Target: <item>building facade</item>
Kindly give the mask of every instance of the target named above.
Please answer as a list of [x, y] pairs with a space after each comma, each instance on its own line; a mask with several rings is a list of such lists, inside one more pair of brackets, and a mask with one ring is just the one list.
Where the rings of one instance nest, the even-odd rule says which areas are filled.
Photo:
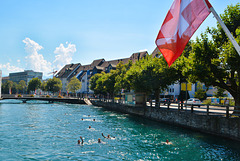
[[24, 80], [27, 84], [31, 79], [36, 78], [40, 78], [38, 79], [42, 80], [43, 73], [41, 72], [35, 72], [32, 70], [24, 70], [24, 72], [9, 73], [9, 80], [13, 81], [14, 82], [18, 83], [22, 80]]

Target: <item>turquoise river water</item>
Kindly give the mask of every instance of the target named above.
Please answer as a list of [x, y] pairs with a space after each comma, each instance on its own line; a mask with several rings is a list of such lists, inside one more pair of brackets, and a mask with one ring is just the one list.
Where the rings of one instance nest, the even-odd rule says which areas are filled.
[[[0, 102], [0, 160], [80, 160], [184, 160], [188, 161], [197, 160], [240, 160], [240, 143], [214, 136], [204, 134], [157, 122], [152, 121], [138, 117], [106, 110], [106, 109], [99, 107], [83, 105], [62, 104], [50, 104], [41, 102], [17, 103], [19, 101], [6, 101], [4, 100]], [[102, 138], [102, 132], [105, 136], [109, 134], [116, 138], [110, 139]], [[83, 145], [78, 145], [77, 141], [81, 135], [84, 141]], [[173, 143], [170, 146], [165, 144], [166, 138]], [[102, 139], [102, 143], [97, 142], [98, 138]]]

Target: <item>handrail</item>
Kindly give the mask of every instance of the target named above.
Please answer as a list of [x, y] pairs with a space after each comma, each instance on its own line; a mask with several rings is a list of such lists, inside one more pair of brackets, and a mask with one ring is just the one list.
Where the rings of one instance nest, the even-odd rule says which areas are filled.
[[[205, 114], [209, 116], [220, 116], [228, 118], [233, 117], [240, 117], [240, 106], [221, 105], [217, 105], [201, 104], [188, 104], [187, 107], [185, 103], [170, 103], [165, 105], [161, 105], [157, 107], [155, 107], [155, 104], [150, 102], [146, 102], [146, 106], [145, 107], [164, 108], [169, 110], [170, 109], [181, 111], [190, 111], [191, 113], [200, 114]], [[98, 99], [94, 98], [89, 100], [94, 101], [109, 102], [119, 104], [124, 104], [135, 107], [133, 106], [135, 105], [125, 103], [124, 101], [120, 100], [121, 101], [117, 100], [118, 101], [111, 99]]]

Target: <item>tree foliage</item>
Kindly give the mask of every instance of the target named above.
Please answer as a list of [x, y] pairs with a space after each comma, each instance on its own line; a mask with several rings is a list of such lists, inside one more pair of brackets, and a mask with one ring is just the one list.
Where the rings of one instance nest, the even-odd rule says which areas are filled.
[[223, 93], [225, 92], [225, 90], [219, 87], [217, 87], [217, 91], [215, 93], [214, 91], [214, 96], [217, 98], [221, 97], [225, 97], [227, 95]]
[[76, 93], [76, 91], [82, 88], [82, 85], [80, 81], [75, 77], [71, 78], [71, 79], [67, 86], [67, 90], [73, 93]]
[[207, 98], [207, 94], [206, 94], [208, 89], [206, 90], [203, 89], [203, 85], [199, 83], [198, 83], [197, 87], [197, 91], [195, 92], [194, 97], [200, 99], [202, 101], [206, 99]]
[[26, 90], [27, 85], [25, 81], [23, 80], [21, 80], [18, 84], [17, 86], [18, 92], [24, 93]]
[[3, 94], [9, 94], [9, 92], [12, 88], [13, 86], [13, 82], [9, 80], [6, 81], [6, 82], [2, 84], [2, 88], [1, 89]]
[[53, 77], [53, 78], [48, 80], [46, 86], [47, 90], [53, 92], [51, 93], [59, 92], [62, 88], [62, 83], [60, 79], [58, 78]]
[[131, 88], [137, 92], [143, 92], [147, 94], [155, 93], [154, 94], [157, 103], [159, 102], [159, 98], [160, 92], [165, 90], [168, 86], [172, 84], [177, 80], [178, 80], [177, 74], [177, 70], [176, 69], [172, 67], [168, 67], [168, 66], [165, 60], [162, 55], [160, 58], [154, 58], [153, 59], [151, 55], [144, 58], [142, 59], [137, 62], [128, 70], [126, 74], [126, 78], [129, 82]]
[[128, 70], [132, 67], [133, 63], [134, 62], [130, 61], [126, 64], [123, 64], [123, 62], [121, 62], [117, 65], [116, 70], [115, 76], [116, 74], [115, 80], [116, 82], [114, 87], [115, 87], [116, 92], [118, 91], [120, 92], [123, 88], [125, 91], [129, 91], [130, 89], [130, 84], [126, 77], [125, 76]]
[[40, 88], [41, 84], [41, 80], [38, 78], [34, 78], [30, 80], [28, 84], [28, 88], [27, 86], [28, 91], [34, 91]]
[[[189, 57], [188, 65], [188, 69], [185, 73], [192, 82], [199, 81], [205, 83], [206, 86], [216, 86], [226, 90], [234, 97], [235, 101], [235, 105], [240, 106], [240, 86], [239, 82], [240, 74], [240, 57], [218, 24], [217, 28], [208, 29], [205, 33], [201, 34], [201, 37], [196, 39], [196, 41], [192, 46], [192, 51]], [[229, 29], [233, 34], [238, 43], [240, 40], [240, 34], [239, 30], [240, 24], [240, 5], [239, 3], [235, 6], [228, 6], [227, 8], [221, 16], [223, 21]]]

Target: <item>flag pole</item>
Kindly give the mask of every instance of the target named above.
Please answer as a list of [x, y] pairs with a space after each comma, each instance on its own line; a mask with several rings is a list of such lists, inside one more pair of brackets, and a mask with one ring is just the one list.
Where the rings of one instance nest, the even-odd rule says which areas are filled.
[[236, 41], [233, 36], [228, 29], [219, 16], [215, 10], [212, 6], [209, 8], [208, 5], [207, 5], [205, 0], [203, 0], [205, 4], [210, 10], [213, 14], [214, 16], [217, 20], [221, 26], [228, 37], [232, 43], [234, 47], [239, 55], [240, 57], [240, 47]]

